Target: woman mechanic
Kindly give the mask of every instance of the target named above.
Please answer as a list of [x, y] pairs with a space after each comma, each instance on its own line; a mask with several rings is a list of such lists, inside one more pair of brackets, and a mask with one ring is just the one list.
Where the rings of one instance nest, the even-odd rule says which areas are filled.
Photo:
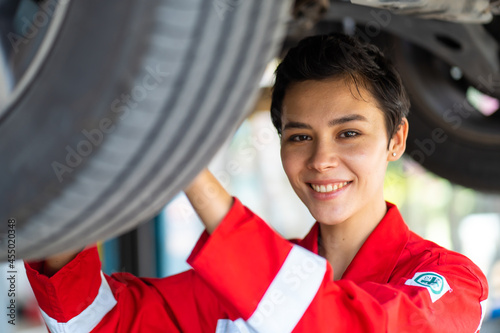
[[306, 38], [289, 52], [277, 69], [271, 116], [281, 139], [281, 156], [284, 169], [294, 190], [317, 221], [304, 239], [292, 242], [285, 240], [235, 198], [231, 197], [208, 171], [203, 171], [184, 191], [206, 227], [188, 260], [192, 270], [162, 279], [138, 278], [126, 273], [118, 273], [108, 277], [100, 271], [100, 261], [95, 247], [86, 248], [82, 252], [61, 254], [39, 262], [26, 263], [27, 273], [47, 326], [51, 332], [311, 332], [476, 332], [480, 329], [488, 287], [484, 275], [469, 259], [423, 239], [409, 230], [395, 206], [383, 200], [383, 182], [388, 162], [399, 159], [404, 152], [408, 131], [407, 115], [409, 102], [398, 74], [376, 47], [362, 43], [345, 35], [334, 34]]

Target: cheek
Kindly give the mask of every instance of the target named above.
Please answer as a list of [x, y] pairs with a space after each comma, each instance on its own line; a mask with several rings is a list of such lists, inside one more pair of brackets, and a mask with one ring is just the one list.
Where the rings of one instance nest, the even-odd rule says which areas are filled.
[[289, 176], [290, 170], [293, 166], [290, 164], [291, 160], [288, 154], [282, 151], [281, 154], [281, 159], [283, 168], [288, 177]]
[[357, 174], [358, 178], [376, 178], [383, 177], [383, 173], [385, 173], [386, 161], [386, 154], [385, 145], [378, 143], [370, 145], [360, 145], [355, 147], [351, 147], [346, 155], [345, 162], [354, 173]]
[[300, 157], [295, 154], [289, 150], [285, 149], [281, 149], [281, 157], [283, 168], [286, 174], [290, 181], [299, 173], [300, 169]]

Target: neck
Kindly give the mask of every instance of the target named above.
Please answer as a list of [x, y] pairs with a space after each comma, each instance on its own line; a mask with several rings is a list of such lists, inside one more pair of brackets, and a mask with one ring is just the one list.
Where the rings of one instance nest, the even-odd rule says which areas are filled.
[[334, 271], [334, 280], [339, 280], [361, 247], [368, 237], [385, 215], [387, 211], [386, 203], [383, 200], [379, 203], [366, 207], [362, 210], [344, 222], [334, 225], [327, 225], [320, 222], [320, 233], [318, 247], [319, 254], [329, 262]]

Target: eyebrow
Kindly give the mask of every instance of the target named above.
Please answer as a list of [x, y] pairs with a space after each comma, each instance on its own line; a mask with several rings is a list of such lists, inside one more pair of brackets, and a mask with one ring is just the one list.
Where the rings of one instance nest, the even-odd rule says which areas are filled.
[[[347, 115], [339, 118], [333, 119], [328, 122], [328, 126], [331, 127], [338, 125], [343, 124], [354, 121], [368, 121], [364, 116], [357, 114], [350, 114], [352, 115]], [[283, 130], [294, 128], [297, 129], [312, 129], [312, 127], [308, 124], [300, 122], [293, 122], [293, 121], [285, 124]]]

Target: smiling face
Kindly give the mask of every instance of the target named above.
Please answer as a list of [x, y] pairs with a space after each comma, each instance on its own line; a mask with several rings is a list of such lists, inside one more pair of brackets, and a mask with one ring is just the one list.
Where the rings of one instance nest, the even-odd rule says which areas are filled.
[[407, 123], [400, 129], [389, 145], [383, 111], [379, 109], [370, 93], [360, 88], [360, 97], [357, 89], [344, 80], [305, 81], [292, 84], [287, 90], [283, 102], [281, 156], [284, 169], [295, 192], [308, 208], [315, 219], [323, 224], [334, 225], [356, 217], [371, 218], [383, 209], [385, 215], [385, 204], [383, 196], [383, 184], [388, 161], [397, 159], [404, 152], [404, 143], [406, 139]]

